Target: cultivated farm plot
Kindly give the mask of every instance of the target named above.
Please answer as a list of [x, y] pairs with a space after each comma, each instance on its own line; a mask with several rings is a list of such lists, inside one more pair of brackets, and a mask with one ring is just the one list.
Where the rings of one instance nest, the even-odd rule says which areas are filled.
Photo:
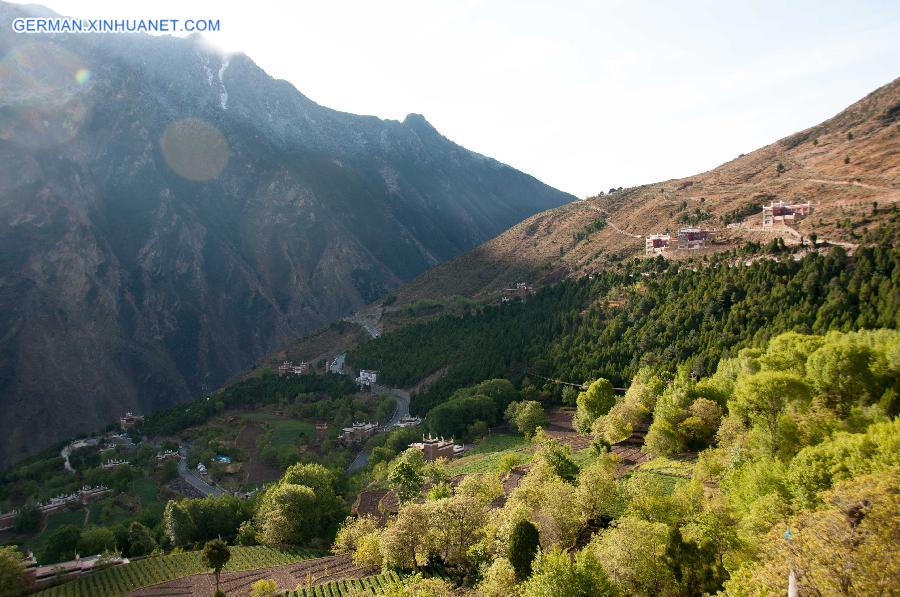
[[346, 595], [353, 595], [366, 594], [379, 595], [384, 593], [388, 586], [401, 580], [401, 578], [394, 570], [380, 574], [354, 579], [347, 579], [330, 582], [310, 587], [300, 587], [296, 590], [287, 592], [285, 597], [342, 597]]
[[520, 464], [528, 462], [531, 457], [528, 452], [532, 446], [521, 436], [514, 435], [498, 434], [485, 439], [470, 452], [466, 455], [449, 463], [448, 468], [451, 475], [490, 473], [499, 471], [499, 463], [504, 454], [514, 453], [521, 457]]
[[[201, 552], [195, 551], [146, 558], [134, 561], [128, 564], [104, 569], [67, 583], [46, 589], [37, 594], [43, 596], [88, 597], [107, 595], [122, 595], [139, 588], [193, 575], [208, 573], [209, 569], [204, 564]], [[251, 547], [231, 547], [232, 556], [225, 568], [225, 572], [243, 571], [289, 564], [316, 557], [322, 554], [311, 550], [291, 550], [277, 549], [261, 546]]]

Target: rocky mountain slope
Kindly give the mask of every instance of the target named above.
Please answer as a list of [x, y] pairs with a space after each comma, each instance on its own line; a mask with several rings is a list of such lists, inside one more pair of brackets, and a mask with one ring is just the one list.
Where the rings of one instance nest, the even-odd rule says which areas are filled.
[[0, 466], [53, 441], [112, 421], [126, 410], [145, 412], [212, 390], [230, 376], [250, 366], [276, 346], [346, 314], [436, 264], [461, 254], [531, 214], [575, 199], [507, 166], [459, 146], [442, 136], [422, 116], [411, 114], [402, 122], [338, 112], [316, 104], [285, 81], [274, 80], [244, 55], [223, 57], [192, 40], [136, 35], [24, 35], [11, 32], [11, 19], [39, 9], [0, 3], [0, 410]]
[[[645, 235], [667, 232], [675, 234], [679, 228], [694, 225], [713, 231], [712, 244], [699, 252], [673, 251], [669, 258], [685, 258], [708, 251], [727, 250], [748, 241], [766, 242], [777, 236], [794, 245], [815, 234], [818, 241], [829, 241], [854, 247], [868, 230], [896, 217], [896, 205], [900, 198], [900, 78], [868, 95], [829, 120], [695, 176], [620, 190], [536, 214], [478, 248], [427, 272], [397, 291], [397, 300], [387, 308], [386, 328], [403, 321], [403, 311], [417, 301], [443, 301], [452, 296], [491, 298], [520, 280], [536, 286], [567, 276], [579, 276], [624, 258], [643, 255]], [[794, 229], [762, 229], [761, 206], [772, 201], [812, 202], [813, 214]]]

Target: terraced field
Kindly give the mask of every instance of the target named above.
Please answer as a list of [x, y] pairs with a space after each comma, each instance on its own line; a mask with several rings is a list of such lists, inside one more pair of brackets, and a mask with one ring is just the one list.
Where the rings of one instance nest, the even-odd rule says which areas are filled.
[[[293, 590], [304, 586], [308, 592], [321, 585], [333, 585], [337, 587], [352, 580], [374, 575], [379, 570], [374, 567], [356, 565], [348, 555], [340, 555], [311, 559], [280, 566], [271, 566], [238, 572], [224, 572], [220, 580], [220, 587], [227, 595], [244, 595], [249, 593], [252, 583], [264, 579], [273, 579], [282, 590]], [[205, 572], [138, 589], [128, 594], [134, 597], [185, 597], [191, 595], [209, 595], [215, 590], [215, 580], [212, 574]]]
[[384, 593], [387, 588], [394, 583], [399, 582], [402, 578], [395, 572], [391, 571], [381, 574], [354, 579], [338, 581], [332, 581], [321, 585], [300, 588], [286, 593], [284, 597], [340, 597], [359, 594], [361, 592], [367, 594], [379, 595]]
[[[128, 564], [104, 569], [70, 582], [46, 589], [37, 595], [51, 597], [90, 597], [110, 595], [123, 595], [141, 588], [196, 575], [207, 576], [208, 569], [202, 561], [202, 554], [198, 551], [146, 558], [134, 561]], [[226, 574], [237, 574], [243, 571], [296, 563], [318, 557], [322, 553], [309, 550], [285, 550], [259, 546], [249, 547], [231, 547], [232, 557], [225, 569]], [[152, 593], [162, 595], [168, 593]]]

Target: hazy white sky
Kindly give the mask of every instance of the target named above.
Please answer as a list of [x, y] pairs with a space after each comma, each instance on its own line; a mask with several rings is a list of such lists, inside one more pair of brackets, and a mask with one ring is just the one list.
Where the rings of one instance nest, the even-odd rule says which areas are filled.
[[47, 6], [65, 15], [87, 17], [219, 18], [223, 29], [206, 37], [226, 51], [243, 51], [271, 75], [288, 80], [316, 102], [340, 110], [395, 119], [418, 111], [449, 139], [525, 171], [561, 189], [583, 197], [614, 186], [630, 186], [697, 173], [825, 119], [900, 74], [900, 2], [757, 1], [543, 1], [511, 0], [255, 1], [159, 0], [127, 3], [121, 0], [47, 0]]

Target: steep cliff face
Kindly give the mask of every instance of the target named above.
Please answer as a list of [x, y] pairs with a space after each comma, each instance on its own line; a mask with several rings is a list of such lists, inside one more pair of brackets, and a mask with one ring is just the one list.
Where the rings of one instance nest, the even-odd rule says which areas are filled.
[[343, 113], [317, 105], [284, 81], [273, 80], [246, 56], [221, 57], [192, 40], [138, 36], [15, 35], [9, 22], [26, 8], [0, 3], [0, 409], [0, 466], [53, 441], [113, 420], [126, 409], [144, 412], [193, 396], [246, 368], [276, 346], [371, 301], [433, 265], [462, 253], [536, 212], [574, 199], [512, 168], [451, 143], [418, 114], [399, 122]]

